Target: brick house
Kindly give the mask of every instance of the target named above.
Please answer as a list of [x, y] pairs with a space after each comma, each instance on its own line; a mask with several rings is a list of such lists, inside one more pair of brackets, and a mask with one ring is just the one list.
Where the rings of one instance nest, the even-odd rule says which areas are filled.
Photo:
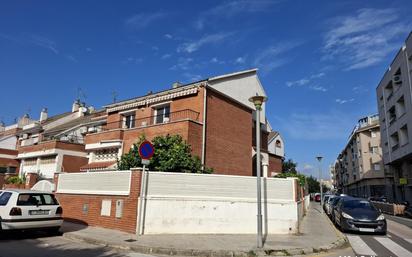
[[[110, 170], [116, 168], [116, 160], [123, 154], [128, 152], [133, 144], [138, 141], [139, 136], [143, 134], [150, 140], [157, 136], [169, 134], [180, 134], [191, 146], [193, 155], [199, 156], [205, 167], [213, 168], [215, 174], [239, 175], [254, 176], [253, 160], [255, 152], [255, 124], [254, 120], [255, 106], [247, 100], [256, 94], [266, 95], [257, 75], [257, 69], [253, 69], [210, 78], [184, 85], [175, 82], [170, 89], [115, 103], [104, 106], [106, 116], [103, 124], [99, 124], [99, 129], [89, 131], [84, 139], [85, 149], [88, 154], [88, 163], [81, 167], [81, 171], [104, 170]], [[262, 132], [262, 158], [264, 174], [269, 170], [276, 171], [283, 161], [279, 155], [269, 158], [268, 145], [269, 125], [265, 122], [261, 124], [260, 128]], [[265, 108], [264, 103], [261, 114], [261, 120], [266, 122]]]
[[42, 110], [39, 120], [24, 127], [17, 134], [17, 149], [18, 153], [17, 157], [20, 161], [20, 177], [30, 172], [38, 173], [44, 179], [52, 179], [55, 172], [71, 172], [80, 171], [80, 167], [88, 162], [86, 150], [85, 152], [83, 137], [91, 127], [93, 130], [100, 122], [99, 117], [104, 113], [85, 106], [77, 100], [73, 104], [72, 111], [48, 117], [47, 109]]

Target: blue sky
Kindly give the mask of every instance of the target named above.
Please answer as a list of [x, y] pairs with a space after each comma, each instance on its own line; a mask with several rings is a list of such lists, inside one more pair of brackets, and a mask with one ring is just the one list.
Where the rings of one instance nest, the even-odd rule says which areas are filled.
[[28, 111], [36, 120], [42, 107], [47, 107], [51, 115], [70, 110], [79, 88], [84, 92], [86, 103], [99, 107], [112, 102], [114, 90], [118, 99], [124, 99], [167, 88], [175, 81], [187, 82], [235, 71], [258, 67], [260, 77], [269, 97], [267, 113], [273, 127], [282, 133], [285, 140], [287, 158], [291, 158], [298, 162], [301, 173], [317, 174], [315, 156], [321, 153], [325, 158], [323, 168], [332, 163], [345, 144], [352, 128], [360, 117], [377, 112], [375, 94], [375, 89], [384, 72], [412, 29], [412, 1], [281, 1], [147, 1], [104, 1], [10, 1], [0, 3], [0, 82], [1, 88], [0, 119], [8, 124]]

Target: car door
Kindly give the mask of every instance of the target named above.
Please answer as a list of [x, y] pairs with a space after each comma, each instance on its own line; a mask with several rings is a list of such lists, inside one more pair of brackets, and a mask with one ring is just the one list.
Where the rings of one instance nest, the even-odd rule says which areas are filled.
[[340, 217], [341, 213], [340, 215], [342, 205], [343, 199], [340, 199], [337, 204], [334, 210], [334, 215], [335, 223], [339, 223]]

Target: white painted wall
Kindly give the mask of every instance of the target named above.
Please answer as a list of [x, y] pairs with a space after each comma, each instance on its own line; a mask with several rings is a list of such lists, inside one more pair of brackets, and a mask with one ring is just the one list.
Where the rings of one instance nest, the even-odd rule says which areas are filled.
[[[144, 218], [144, 234], [178, 234], [182, 233], [215, 234], [247, 234], [256, 233], [256, 217], [257, 213], [256, 192], [256, 177], [174, 173], [150, 172], [148, 178], [147, 200]], [[294, 179], [287, 179], [267, 178], [262, 180], [262, 199], [264, 203], [262, 206], [264, 223], [268, 228], [267, 232], [271, 234], [281, 234], [294, 233], [298, 231], [298, 208], [295, 199]]]
[[114, 195], [128, 195], [130, 191], [131, 177], [131, 171], [111, 171], [109, 172], [91, 172], [69, 173], [63, 173], [59, 175], [57, 186], [57, 193], [80, 194]]
[[[238, 74], [240, 75], [218, 77], [209, 79], [208, 84], [212, 88], [221, 92], [235, 99], [245, 105], [248, 106], [254, 110], [255, 106], [248, 99], [253, 96], [257, 94], [267, 96], [263, 88], [257, 75], [256, 70], [252, 70], [251, 72], [243, 73]], [[266, 104], [263, 104], [262, 108], [261, 117], [261, 122], [265, 124], [265, 110]]]
[[[282, 137], [281, 137], [279, 133], [278, 135], [268, 142], [268, 151], [277, 155], [284, 157], [285, 153], [284, 148], [284, 142]], [[281, 147], [277, 147], [276, 145], [276, 141], [279, 140], [281, 143]]]

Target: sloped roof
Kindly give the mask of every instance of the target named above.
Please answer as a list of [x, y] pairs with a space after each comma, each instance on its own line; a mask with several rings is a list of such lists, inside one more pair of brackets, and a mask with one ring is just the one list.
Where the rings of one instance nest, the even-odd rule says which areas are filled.
[[275, 131], [271, 131], [270, 133], [269, 131], [268, 140], [269, 141], [270, 141], [280, 134], [279, 132]]

